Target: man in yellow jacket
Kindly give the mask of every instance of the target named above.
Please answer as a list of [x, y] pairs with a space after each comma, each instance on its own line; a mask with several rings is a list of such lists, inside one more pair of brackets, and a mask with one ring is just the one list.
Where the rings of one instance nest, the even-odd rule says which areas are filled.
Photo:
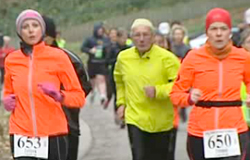
[[169, 135], [173, 127], [173, 106], [170, 100], [169, 95], [173, 85], [174, 80], [176, 79], [179, 66], [179, 60], [170, 52], [154, 44], [154, 28], [151, 22], [146, 19], [136, 19], [131, 26], [131, 37], [135, 46], [129, 49], [122, 51], [118, 56], [118, 57], [114, 72], [114, 76], [117, 89], [117, 104], [118, 108], [117, 113], [120, 118], [125, 118], [125, 121], [128, 127], [129, 138], [132, 150], [133, 160], [158, 160], [167, 159], [167, 154], [169, 143]]

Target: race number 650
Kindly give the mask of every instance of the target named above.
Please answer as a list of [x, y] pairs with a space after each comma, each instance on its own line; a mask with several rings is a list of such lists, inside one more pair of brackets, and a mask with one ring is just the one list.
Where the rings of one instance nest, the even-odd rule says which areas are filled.
[[218, 148], [230, 147], [232, 144], [232, 139], [230, 135], [228, 134], [219, 134], [215, 135], [211, 135], [211, 136], [208, 141], [208, 147], [211, 149], [217, 148], [220, 149]]

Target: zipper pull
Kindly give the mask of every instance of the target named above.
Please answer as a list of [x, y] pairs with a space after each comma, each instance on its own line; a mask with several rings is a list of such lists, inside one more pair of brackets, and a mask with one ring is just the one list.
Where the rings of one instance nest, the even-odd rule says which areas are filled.
[[33, 53], [30, 53], [29, 56], [32, 61], [33, 58]]

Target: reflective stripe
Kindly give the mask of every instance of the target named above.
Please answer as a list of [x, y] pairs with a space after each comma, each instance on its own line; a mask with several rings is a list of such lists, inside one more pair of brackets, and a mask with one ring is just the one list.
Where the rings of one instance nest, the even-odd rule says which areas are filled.
[[218, 90], [219, 94], [218, 92], [220, 98], [222, 95], [223, 81], [223, 65], [221, 61], [219, 63], [219, 84], [218, 88], [219, 86]]
[[68, 157], [68, 149], [67, 148], [69, 147], [68, 140], [66, 136], [63, 136], [64, 142], [65, 140], [65, 144], [66, 148], [65, 146], [66, 150], [66, 157]]
[[61, 154], [60, 149], [60, 147], [59, 136], [56, 137], [57, 143], [57, 148], [58, 156], [59, 160], [61, 160], [60, 152]]
[[32, 88], [32, 84], [33, 68], [33, 56], [32, 58], [33, 53], [30, 54], [29, 67], [28, 83], [29, 95], [29, 97], [31, 106], [32, 118], [33, 125], [33, 129], [35, 137], [37, 136], [37, 126], [36, 121], [35, 108], [34, 99], [32, 93], [33, 95]]
[[[223, 85], [223, 64], [221, 60], [219, 63], [219, 78], [218, 82], [219, 80], [218, 91], [218, 96], [220, 99], [222, 95]], [[216, 108], [215, 111], [215, 128], [216, 130], [219, 126], [219, 108]]]

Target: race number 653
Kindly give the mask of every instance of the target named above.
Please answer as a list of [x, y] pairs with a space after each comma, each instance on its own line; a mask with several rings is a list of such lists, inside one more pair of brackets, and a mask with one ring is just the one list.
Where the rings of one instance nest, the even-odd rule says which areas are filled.
[[37, 149], [41, 147], [41, 139], [39, 137], [35, 138], [28, 137], [22, 136], [18, 138], [17, 142], [17, 146], [20, 148], [25, 148], [23, 147], [30, 149], [28, 148], [33, 148]]

